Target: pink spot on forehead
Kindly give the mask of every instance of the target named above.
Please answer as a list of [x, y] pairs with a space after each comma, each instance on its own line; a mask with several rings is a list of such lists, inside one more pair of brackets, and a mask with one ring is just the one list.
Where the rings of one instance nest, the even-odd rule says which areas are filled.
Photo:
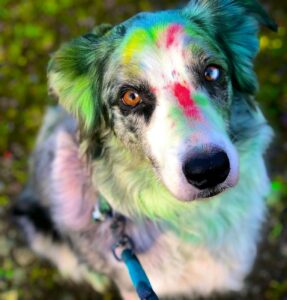
[[186, 116], [191, 117], [198, 120], [202, 117], [199, 110], [196, 106], [195, 102], [192, 98], [190, 89], [184, 86], [179, 83], [175, 83], [173, 87], [173, 91], [180, 105], [183, 109]]
[[179, 24], [174, 24], [170, 26], [169, 26], [167, 30], [167, 35], [166, 46], [167, 48], [171, 47], [174, 43], [177, 35], [178, 34], [183, 31], [183, 26]]
[[151, 92], [154, 94], [158, 92], [157, 91], [158, 89], [156, 87], [152, 86], [151, 88]]

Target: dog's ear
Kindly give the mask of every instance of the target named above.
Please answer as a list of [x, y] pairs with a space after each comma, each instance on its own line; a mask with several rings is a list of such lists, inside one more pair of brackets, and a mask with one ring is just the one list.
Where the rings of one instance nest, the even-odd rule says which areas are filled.
[[204, 28], [205, 32], [209, 33], [222, 49], [225, 53], [228, 59], [232, 73], [234, 87], [241, 92], [249, 94], [254, 94], [257, 89], [257, 81], [256, 76], [253, 70], [253, 61], [259, 49], [258, 34], [258, 28], [260, 24], [265, 25], [276, 32], [277, 28], [276, 23], [271, 19], [261, 5], [255, 0], [191, 0], [188, 5], [184, 9], [184, 14], [194, 23]]
[[275, 21], [271, 18], [262, 6], [257, 0], [236, 0], [235, 2], [239, 5], [245, 8], [246, 12], [249, 14], [254, 16], [260, 24], [261, 24], [276, 32], [278, 30], [278, 26]]
[[109, 44], [105, 36], [112, 27], [106, 24], [97, 27], [91, 32], [68, 43], [63, 45], [53, 56], [48, 67], [48, 73], [49, 89], [58, 99], [60, 104], [69, 112], [74, 115], [79, 123], [82, 134], [86, 134], [92, 131], [102, 120], [102, 102], [101, 95], [103, 74], [106, 62], [109, 56]]

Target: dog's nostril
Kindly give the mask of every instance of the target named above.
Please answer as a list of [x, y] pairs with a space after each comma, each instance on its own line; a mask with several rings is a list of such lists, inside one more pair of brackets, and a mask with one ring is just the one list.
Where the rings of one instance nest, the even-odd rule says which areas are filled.
[[224, 151], [220, 150], [214, 150], [207, 152], [196, 153], [188, 160], [187, 160], [183, 166], [183, 172], [188, 182], [197, 188], [201, 190], [209, 188], [212, 188], [225, 181], [228, 176], [230, 172], [230, 163], [227, 155]]

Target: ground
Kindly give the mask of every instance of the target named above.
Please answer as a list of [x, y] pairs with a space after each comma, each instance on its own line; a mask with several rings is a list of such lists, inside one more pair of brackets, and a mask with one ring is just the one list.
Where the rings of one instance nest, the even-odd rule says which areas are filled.
[[[54, 102], [47, 97], [46, 76], [46, 67], [50, 54], [58, 48], [60, 43], [88, 31], [96, 24], [104, 22], [117, 23], [139, 11], [170, 7], [179, 1], [153, 1], [117, 0], [95, 1], [81, 0], [55, 0], [43, 1], [31, 0], [21, 1], [1, 0], [0, 5], [0, 300], [40, 300], [49, 298], [63, 300], [78, 300], [101, 299], [88, 286], [77, 286], [65, 281], [52, 266], [34, 256], [26, 246], [24, 240], [12, 221], [10, 214], [10, 207], [22, 188], [27, 176], [28, 157], [33, 147], [36, 133], [46, 106]], [[272, 183], [272, 192], [268, 200], [269, 212], [263, 234], [263, 238], [255, 267], [247, 282], [246, 290], [241, 293], [223, 298], [217, 297], [213, 299], [260, 299], [275, 300], [287, 299], [287, 152], [287, 42], [286, 24], [287, 16], [287, 3], [265, 0], [264, 4], [280, 25], [278, 34], [263, 31], [260, 38], [261, 53], [256, 62], [256, 67], [261, 85], [261, 89], [257, 97], [268, 119], [275, 130], [275, 139], [267, 155], [267, 159]], [[117, 299], [116, 294], [111, 291], [102, 299]]]

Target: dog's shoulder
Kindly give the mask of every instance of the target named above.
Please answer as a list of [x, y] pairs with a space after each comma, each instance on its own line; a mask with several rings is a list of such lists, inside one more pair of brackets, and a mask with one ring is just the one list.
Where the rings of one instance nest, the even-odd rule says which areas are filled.
[[95, 194], [90, 191], [88, 171], [85, 155], [81, 153], [79, 140], [78, 136], [77, 123], [74, 118], [58, 106], [49, 108], [44, 118], [44, 120], [36, 141], [36, 147], [30, 159], [30, 169], [29, 186], [34, 199], [38, 199], [39, 205], [49, 208], [51, 219], [56, 223], [64, 223], [77, 228], [81, 222], [87, 222], [90, 218], [84, 213], [82, 218], [78, 218], [79, 212], [83, 209], [89, 214], [91, 208], [89, 199], [96, 198]]

